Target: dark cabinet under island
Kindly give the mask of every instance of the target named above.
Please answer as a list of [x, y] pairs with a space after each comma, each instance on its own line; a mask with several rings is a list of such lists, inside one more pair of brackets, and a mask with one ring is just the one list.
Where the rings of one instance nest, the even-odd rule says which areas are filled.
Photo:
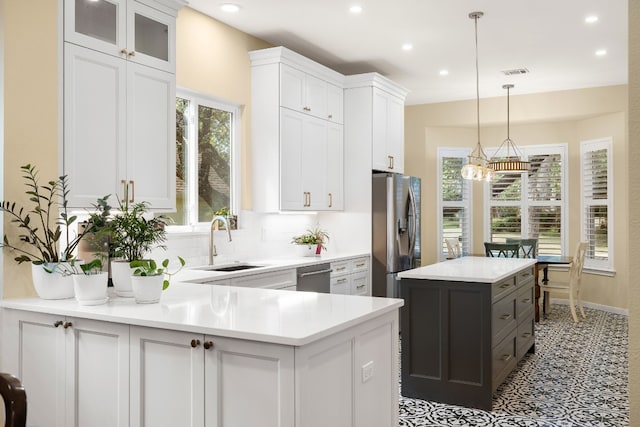
[[403, 396], [490, 410], [493, 393], [527, 352], [535, 352], [534, 327], [534, 277], [535, 259], [519, 259], [463, 257], [399, 273], [401, 297], [406, 301], [401, 311], [401, 371]]

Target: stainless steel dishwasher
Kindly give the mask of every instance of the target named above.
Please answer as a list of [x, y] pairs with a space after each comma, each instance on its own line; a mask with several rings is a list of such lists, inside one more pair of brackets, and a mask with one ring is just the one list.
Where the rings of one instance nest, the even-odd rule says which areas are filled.
[[297, 268], [297, 280], [296, 291], [306, 291], [326, 293], [330, 293], [330, 274], [331, 270], [329, 262], [315, 265], [302, 267]]

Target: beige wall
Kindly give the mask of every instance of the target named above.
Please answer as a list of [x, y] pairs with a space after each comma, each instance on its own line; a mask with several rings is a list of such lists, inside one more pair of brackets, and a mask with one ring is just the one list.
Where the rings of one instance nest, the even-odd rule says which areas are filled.
[[[640, 254], [640, 168], [636, 167], [640, 164], [640, 24], [640, 0], [629, 0], [629, 7], [629, 137], [628, 162], [629, 166], [629, 184], [628, 188], [629, 200], [629, 220], [627, 224], [627, 231], [629, 235], [629, 243], [628, 252], [634, 254]], [[640, 425], [640, 306], [640, 287], [638, 279], [640, 275], [640, 263], [635, 260], [629, 264], [630, 287], [629, 292], [630, 299], [629, 310], [629, 367], [630, 407], [631, 413], [630, 426]]]
[[251, 175], [252, 166], [251, 151], [251, 124], [250, 107], [251, 90], [250, 67], [248, 51], [270, 47], [268, 43], [212, 19], [192, 9], [185, 7], [179, 11], [177, 23], [177, 66], [176, 75], [178, 87], [187, 88], [228, 100], [242, 106], [241, 114], [242, 190], [242, 209], [252, 209]]
[[[24, 188], [19, 167], [28, 163], [36, 165], [43, 180], [55, 179], [58, 174], [58, 108], [59, 104], [58, 89], [58, 41], [57, 37], [58, 15], [57, 2], [49, 0], [24, 1], [20, 0], [4, 0], [5, 43], [4, 58], [4, 151], [3, 174], [4, 199], [26, 203]], [[30, 268], [28, 264], [17, 265], [12, 261], [14, 256], [8, 251], [3, 251], [4, 272], [3, 277], [4, 297], [13, 297], [34, 295], [31, 283]], [[15, 242], [15, 227], [9, 226], [5, 215], [4, 230]]]
[[[627, 109], [627, 85], [529, 95], [511, 95], [511, 137], [519, 146], [567, 143], [569, 156], [568, 201], [570, 206], [579, 206], [580, 182], [579, 145], [580, 141], [606, 137], [613, 137], [614, 191], [614, 243], [615, 277], [587, 274], [584, 279], [584, 299], [593, 303], [628, 309], [628, 261], [627, 204], [628, 172], [626, 159], [627, 145], [626, 115]], [[475, 100], [406, 107], [405, 117], [405, 141], [406, 173], [423, 177], [423, 265], [436, 262], [440, 243], [437, 239], [437, 146], [474, 148], [477, 139]], [[497, 147], [506, 137], [506, 97], [481, 99], [481, 141], [484, 147]], [[484, 184], [474, 182], [473, 221], [473, 253], [483, 253], [484, 231]], [[568, 209], [568, 248], [571, 253], [580, 238], [580, 209]]]

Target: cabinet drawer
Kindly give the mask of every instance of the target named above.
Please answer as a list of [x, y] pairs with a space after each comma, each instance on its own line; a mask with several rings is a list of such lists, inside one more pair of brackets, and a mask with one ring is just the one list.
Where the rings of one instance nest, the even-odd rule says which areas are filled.
[[519, 286], [534, 278], [534, 266], [532, 266], [520, 271], [516, 274], [516, 286]]
[[492, 346], [496, 345], [503, 340], [506, 335], [516, 328], [516, 299], [515, 294], [512, 294], [493, 304], [492, 311]]
[[345, 261], [331, 262], [331, 275], [332, 277], [338, 275], [349, 273], [350, 269], [350, 261]]
[[355, 259], [351, 261], [351, 271], [353, 272], [368, 271], [369, 267], [369, 259], [368, 257], [365, 257], [361, 258]]
[[511, 277], [495, 283], [492, 286], [492, 302], [496, 302], [509, 293], [515, 289], [515, 279], [512, 275]]
[[518, 323], [525, 316], [529, 314], [534, 308], [534, 290], [533, 281], [523, 288], [518, 290], [516, 296], [516, 318], [518, 319]]
[[517, 330], [516, 344], [517, 354], [517, 359], [520, 360], [524, 355], [531, 347], [535, 341], [535, 324], [534, 317], [533, 313], [531, 313], [523, 319], [518, 323]]
[[492, 356], [492, 390], [495, 390], [504, 380], [507, 376], [515, 367], [517, 362], [516, 355], [516, 329], [513, 329], [510, 334], [493, 349]]
[[287, 287], [295, 286], [297, 282], [296, 273], [295, 269], [282, 271], [245, 276], [231, 279], [231, 285], [245, 287], [262, 288], [279, 289]]
[[350, 289], [351, 285], [350, 276], [348, 275], [338, 275], [340, 276], [330, 277], [330, 293], [335, 294], [350, 294]]
[[363, 272], [353, 273], [351, 276], [351, 295], [369, 295], [369, 287], [368, 272], [364, 271]]

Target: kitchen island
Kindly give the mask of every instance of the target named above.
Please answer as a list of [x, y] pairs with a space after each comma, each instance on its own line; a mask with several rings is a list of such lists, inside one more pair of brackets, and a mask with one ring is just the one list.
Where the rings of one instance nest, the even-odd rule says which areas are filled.
[[463, 257], [399, 273], [401, 297], [406, 301], [401, 316], [402, 346], [402, 396], [491, 410], [492, 394], [527, 352], [535, 352], [534, 325], [534, 277], [535, 259], [517, 259], [474, 257]]
[[2, 301], [2, 371], [14, 373], [24, 382], [29, 398], [28, 424], [32, 425], [151, 426], [328, 426], [389, 426], [398, 424], [398, 310], [403, 304], [402, 300], [264, 289], [174, 283], [163, 295], [159, 304], [139, 305], [130, 298], [112, 297], [106, 305], [81, 306], [74, 300], [15, 299]]

